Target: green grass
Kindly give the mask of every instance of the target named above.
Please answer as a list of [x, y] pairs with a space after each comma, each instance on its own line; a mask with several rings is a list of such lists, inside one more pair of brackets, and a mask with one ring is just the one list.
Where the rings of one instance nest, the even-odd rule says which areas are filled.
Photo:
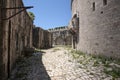
[[110, 70], [107, 69], [109, 68], [104, 68], [104, 73], [105, 73], [112, 76], [114, 78], [120, 78], [120, 68], [113, 68]]
[[73, 47], [71, 45], [67, 45], [63, 47], [71, 49]]
[[55, 52], [61, 49], [57, 48], [54, 48], [52, 52]]
[[94, 63], [93, 67], [94, 65], [94, 67], [99, 66], [99, 61], [97, 59]]
[[[89, 67], [88, 64], [94, 66], [92, 67], [96, 67], [103, 66], [103, 72], [108, 75], [110, 75], [114, 78], [120, 78], [120, 67], [118, 67], [114, 65], [109, 65], [112, 63], [119, 65], [120, 65], [120, 60], [109, 57], [98, 55], [87, 54], [80, 51], [73, 50], [72, 49], [70, 53], [72, 54], [73, 58], [79, 60], [78, 62], [83, 65], [84, 65], [85, 68], [86, 66]], [[93, 64], [90, 63], [92, 60]], [[110, 69], [112, 70], [109, 70]]]
[[36, 53], [37, 52], [40, 52], [41, 50], [37, 48], [35, 48]]
[[39, 52], [44, 53], [46, 52], [42, 49], [35, 48], [35, 52]]

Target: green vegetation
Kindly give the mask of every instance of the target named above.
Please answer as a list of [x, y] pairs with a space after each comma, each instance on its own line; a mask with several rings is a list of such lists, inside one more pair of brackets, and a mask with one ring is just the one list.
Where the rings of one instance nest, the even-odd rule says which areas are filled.
[[28, 12], [28, 14], [33, 21], [35, 18], [35, 14], [34, 16], [33, 12]]
[[71, 45], [67, 45], [63, 47], [66, 47], [64, 48], [70, 49], [73, 47]]
[[40, 52], [42, 50], [35, 48], [36, 53], [37, 52]]
[[119, 78], [120, 76], [120, 68], [116, 67], [111, 67], [113, 68], [104, 68], [104, 73], [105, 73], [112, 76], [114, 78]]
[[[70, 51], [71, 55], [72, 53], [73, 59], [77, 59], [75, 60], [82, 65], [84, 66], [81, 68], [86, 68], [87, 70], [88, 66], [90, 69], [90, 67], [99, 68], [101, 66], [103, 66], [103, 71], [102, 69], [103, 73], [104, 73], [113, 77], [113, 79], [116, 78], [120, 78], [120, 60], [114, 59], [110, 57], [100, 56], [102, 55], [97, 55], [87, 54], [80, 51], [72, 50]], [[88, 69], [87, 71], [89, 71]], [[93, 73], [92, 74], [93, 76]]]
[[35, 48], [35, 53], [38, 52], [45, 53], [44, 49], [41, 49]]
[[57, 50], [61, 50], [58, 48], [54, 48], [53, 51], [54, 52], [59, 51]]

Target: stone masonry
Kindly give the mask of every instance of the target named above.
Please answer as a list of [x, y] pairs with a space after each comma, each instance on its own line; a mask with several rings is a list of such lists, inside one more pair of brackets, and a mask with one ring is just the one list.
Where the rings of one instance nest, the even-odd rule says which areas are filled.
[[11, 18], [8, 17], [10, 17], [21, 10], [22, 9], [5, 9], [7, 8], [24, 7], [23, 2], [22, 4], [22, 0], [16, 0], [12, 1], [6, 0], [0, 0], [0, 2], [2, 5], [0, 7], [2, 8], [1, 11], [2, 12], [1, 15], [2, 15], [0, 24], [1, 24], [1, 30], [0, 28], [2, 34], [1, 35], [1, 41], [2, 43], [0, 44], [1, 48], [1, 52], [2, 51], [0, 56], [1, 58], [2, 59], [0, 65], [2, 66], [0, 67], [2, 70], [0, 71], [1, 75], [0, 73], [0, 78], [1, 80], [5, 80], [5, 79], [10, 76], [9, 75], [17, 58], [21, 55], [24, 50], [24, 47], [32, 47], [32, 32], [33, 22], [27, 13], [26, 10], [19, 14]]
[[[19, 56], [24, 55], [24, 53], [27, 49], [31, 49], [33, 46], [32, 47], [33, 39], [32, 41], [33, 37], [32, 34], [33, 35], [32, 31], [34, 26], [33, 25], [33, 21], [28, 14], [25, 8], [18, 8], [20, 7], [24, 7], [24, 5], [22, 1], [23, 0], [0, 0], [0, 31], [1, 29], [0, 34], [0, 80], [6, 80], [9, 76], [13, 67], [14, 67], [15, 63]], [[14, 17], [13, 15], [20, 11], [22, 10], [24, 10], [15, 16]], [[8, 8], [15, 8], [13, 9], [6, 9]], [[49, 38], [48, 41], [50, 38], [49, 36]], [[12, 15], [13, 17], [11, 17]], [[45, 34], [44, 32], [43, 34]], [[49, 35], [48, 33], [47, 35]], [[50, 44], [52, 44], [51, 42]], [[10, 17], [12, 18], [9, 18]], [[45, 38], [44, 39], [45, 41]]]
[[53, 45], [71, 45], [72, 41], [72, 37], [71, 34], [70, 34], [68, 29], [67, 26], [63, 26], [61, 27], [57, 27], [53, 29], [49, 29], [49, 32], [51, 32], [53, 36]]
[[86, 53], [90, 53], [98, 55], [104, 55], [109, 57], [120, 58], [120, 19], [119, 21], [120, 15], [120, 0], [72, 0], [71, 2], [72, 14], [72, 19], [76, 14], [78, 18], [79, 16], [79, 41], [77, 45], [77, 50], [80, 50]]
[[36, 48], [40, 48], [38, 49], [44, 48], [48, 48], [52, 47], [52, 34], [51, 33], [47, 31], [42, 29], [43, 28], [38, 27], [34, 27], [36, 28], [33, 28], [33, 46]]
[[[2, 74], [3, 65], [1, 64], [3, 60], [2, 59], [2, 40], [3, 34], [2, 36], [3, 32], [4, 31], [1, 31], [0, 32], [0, 79], [3, 75], [2, 76], [3, 72]], [[0, 31], [1, 30], [4, 28], [2, 26], [1, 28], [2, 24], [2, 20], [1, 22], [2, 15], [1, 12], [2, 14], [1, 8], [0, 6]], [[0, 1], [0, 5], [2, 5], [2, 4], [1, 0]]]

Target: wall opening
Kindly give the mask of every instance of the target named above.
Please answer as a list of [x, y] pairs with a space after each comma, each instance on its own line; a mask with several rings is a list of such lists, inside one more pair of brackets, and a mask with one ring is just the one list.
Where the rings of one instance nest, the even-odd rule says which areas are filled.
[[93, 11], [95, 11], [95, 2], [93, 2]]
[[107, 5], [107, 0], [103, 0], [103, 5]]

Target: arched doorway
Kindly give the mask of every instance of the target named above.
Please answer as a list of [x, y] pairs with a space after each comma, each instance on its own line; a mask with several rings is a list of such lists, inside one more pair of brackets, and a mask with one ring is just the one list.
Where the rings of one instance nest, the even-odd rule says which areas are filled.
[[64, 45], [65, 44], [64, 39], [60, 36], [56, 38], [55, 41], [55, 45]]

